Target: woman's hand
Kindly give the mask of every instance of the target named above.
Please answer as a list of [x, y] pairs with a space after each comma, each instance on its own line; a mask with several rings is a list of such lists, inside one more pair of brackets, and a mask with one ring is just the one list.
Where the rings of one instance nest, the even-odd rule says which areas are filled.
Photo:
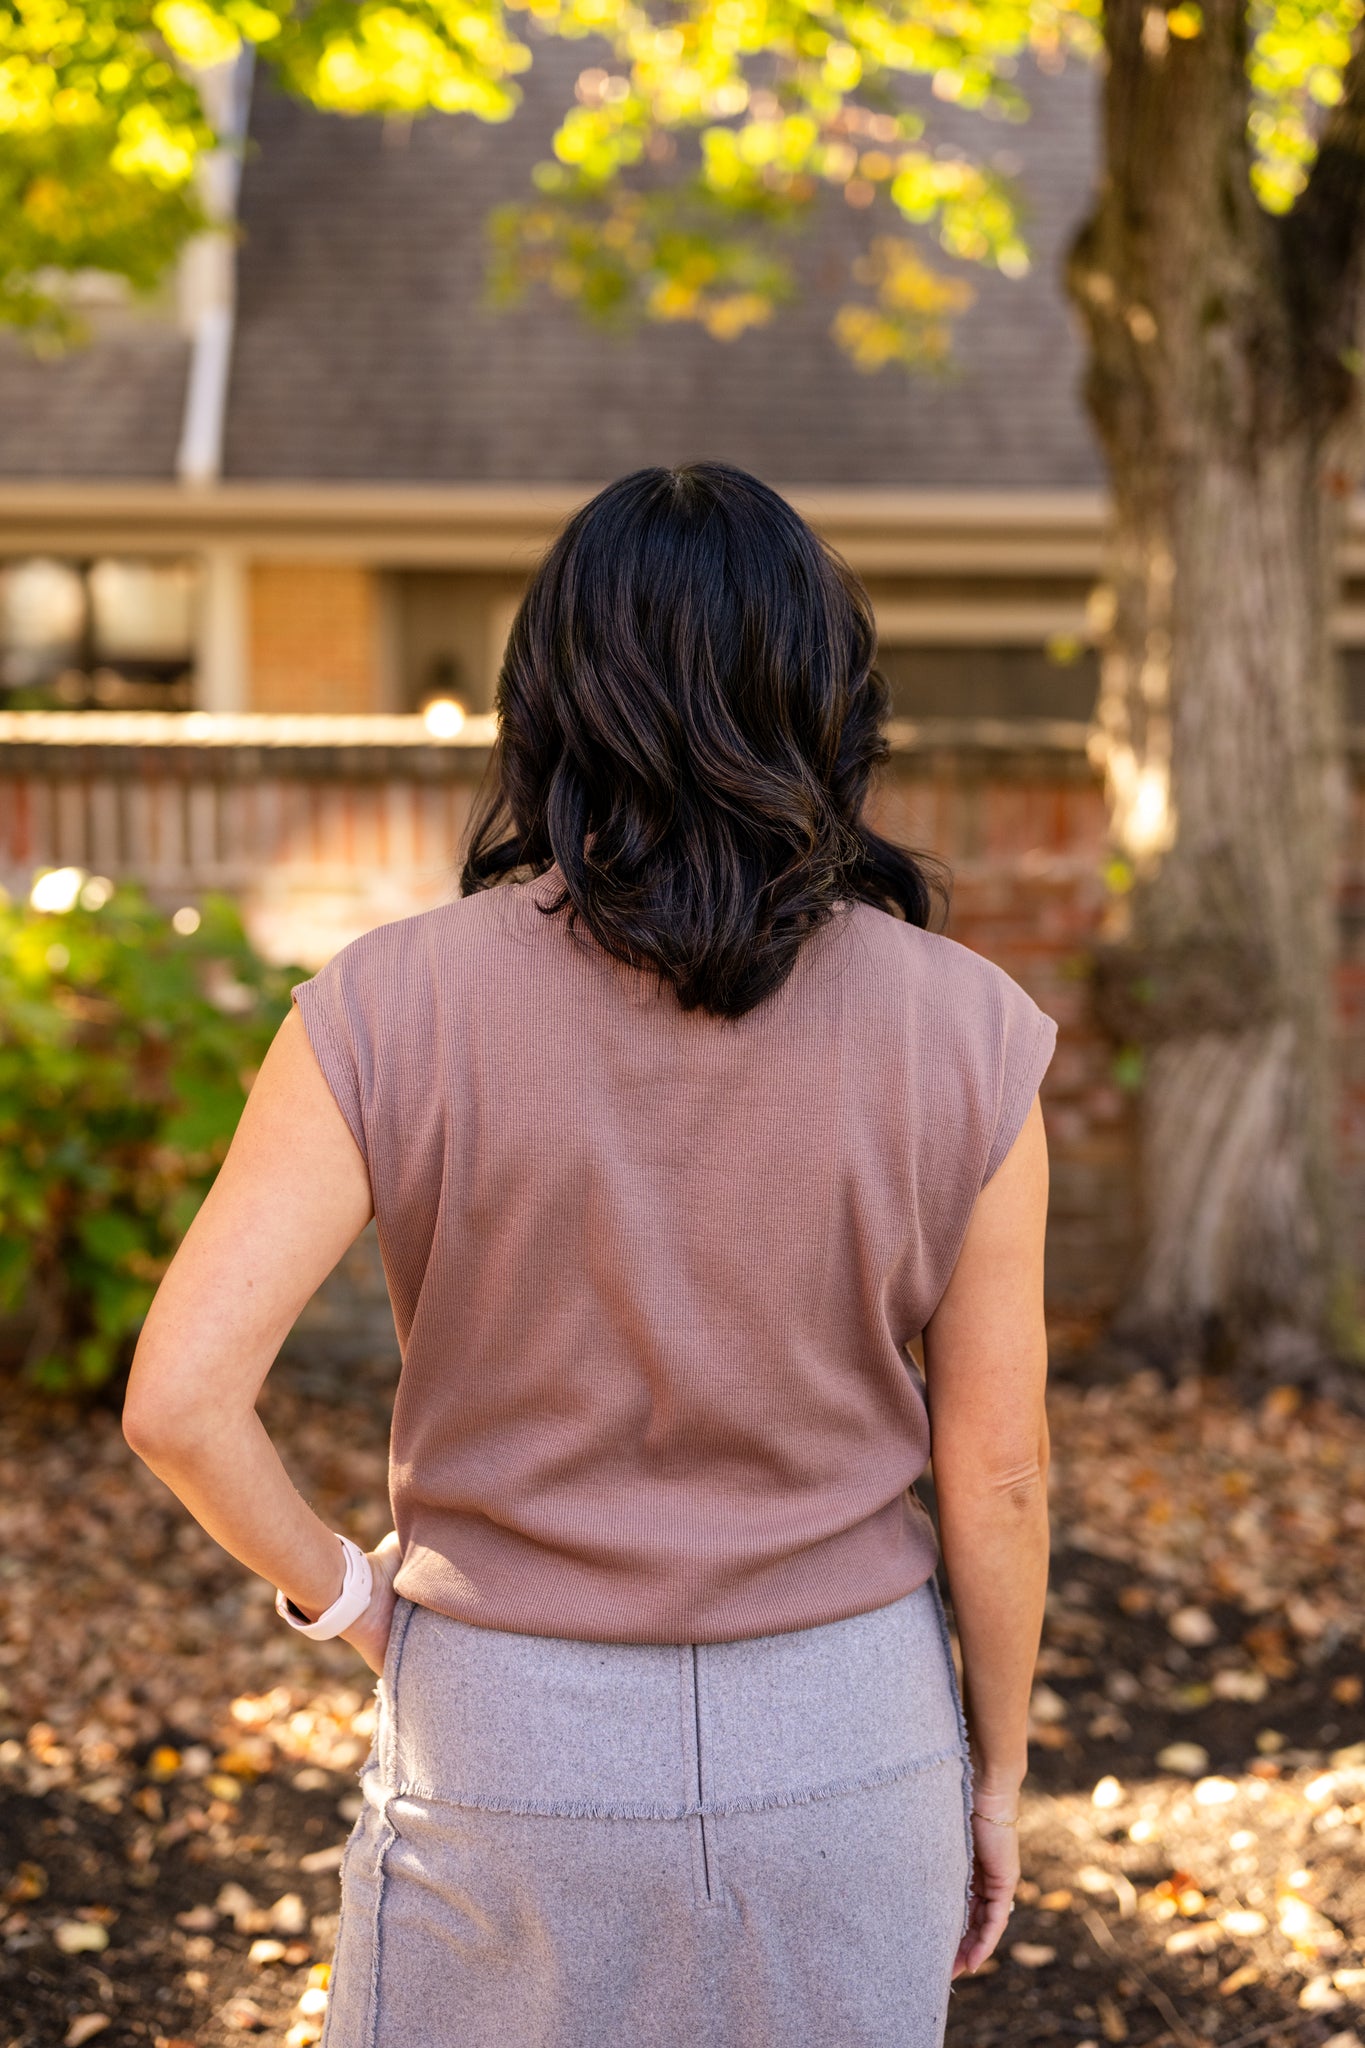
[[974, 1802], [976, 1809], [971, 1822], [975, 1854], [968, 1930], [961, 1940], [952, 1972], [952, 1978], [975, 1971], [995, 1949], [1008, 1923], [1020, 1874], [1020, 1861], [1017, 1828], [997, 1823], [1018, 1814], [1018, 1795], [1008, 1798], [981, 1793]]
[[390, 1531], [372, 1552], [367, 1553], [373, 1571], [373, 1587], [370, 1601], [365, 1611], [349, 1629], [343, 1631], [342, 1638], [356, 1649], [373, 1672], [382, 1675], [396, 1600], [393, 1584], [401, 1559], [400, 1541], [396, 1531]]

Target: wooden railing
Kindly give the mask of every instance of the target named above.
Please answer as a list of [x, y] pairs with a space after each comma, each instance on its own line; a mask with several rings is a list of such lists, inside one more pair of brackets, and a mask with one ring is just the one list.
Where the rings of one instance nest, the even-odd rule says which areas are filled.
[[[471, 718], [454, 738], [435, 738], [420, 718], [97, 713], [0, 713], [0, 883], [12, 896], [26, 893], [39, 869], [69, 866], [142, 883], [156, 900], [180, 902], [207, 889], [237, 894], [261, 944], [281, 956], [314, 962], [375, 921], [432, 906], [453, 894], [455, 855], [494, 735], [492, 718]], [[920, 782], [954, 762], [951, 780], [1028, 776], [1092, 785], [1082, 726], [1049, 721], [937, 721], [920, 726], [899, 720], [892, 732], [898, 782]], [[937, 817], [938, 831], [960, 840], [946, 815]]]

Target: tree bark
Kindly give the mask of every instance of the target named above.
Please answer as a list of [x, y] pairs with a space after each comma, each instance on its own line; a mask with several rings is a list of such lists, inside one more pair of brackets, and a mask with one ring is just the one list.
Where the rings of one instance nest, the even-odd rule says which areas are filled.
[[1358, 78], [1300, 206], [1280, 219], [1261, 209], [1250, 185], [1245, 0], [1205, 0], [1201, 33], [1184, 41], [1168, 35], [1164, 10], [1139, 0], [1107, 0], [1103, 176], [1094, 213], [1073, 248], [1068, 281], [1091, 341], [1086, 397], [1110, 467], [1113, 508], [1094, 748], [1105, 773], [1113, 850], [1122, 882], [1095, 965], [1098, 1007], [1121, 1042], [1141, 1048], [1142, 1250], [1111, 1336], [1169, 1370], [1222, 1366], [1292, 1378], [1350, 1350], [1349, 1281], [1337, 1173], [1334, 970], [1344, 774], [1338, 673], [1328, 633], [1343, 503], [1358, 468], [1356, 383], [1342, 341], [1358, 332], [1361, 161], [1351, 126]]

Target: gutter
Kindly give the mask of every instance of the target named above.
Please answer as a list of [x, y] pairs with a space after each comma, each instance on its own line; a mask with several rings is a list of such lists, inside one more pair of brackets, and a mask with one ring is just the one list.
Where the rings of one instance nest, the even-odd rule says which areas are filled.
[[[483, 569], [524, 577], [567, 517], [605, 482], [423, 484], [205, 478], [195, 484], [183, 474], [179, 482], [0, 478], [0, 548], [184, 553], [187, 547], [231, 544], [252, 559], [324, 560], [382, 567]], [[1023, 575], [1093, 577], [1100, 565], [1107, 508], [1102, 493], [864, 490], [787, 484], [778, 487], [865, 574]], [[208, 382], [211, 341], [205, 340], [203, 377]], [[227, 349], [220, 356], [225, 389]]]
[[181, 275], [182, 318], [189, 323], [193, 343], [175, 471], [181, 485], [200, 486], [215, 483], [221, 474], [227, 398], [235, 317], [236, 252], [234, 232], [254, 65], [253, 46], [244, 42], [236, 58], [200, 75], [200, 92], [223, 145], [209, 154], [201, 166], [201, 190], [214, 230], [196, 238], [185, 252]]

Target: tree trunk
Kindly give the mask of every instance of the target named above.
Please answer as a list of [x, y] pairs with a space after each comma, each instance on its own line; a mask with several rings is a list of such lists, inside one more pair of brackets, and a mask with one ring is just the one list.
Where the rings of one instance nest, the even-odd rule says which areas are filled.
[[1296, 1376], [1346, 1351], [1349, 1294], [1335, 1150], [1334, 972], [1339, 838], [1344, 792], [1339, 684], [1328, 632], [1343, 495], [1355, 465], [1354, 383], [1322, 345], [1321, 306], [1301, 286], [1297, 214], [1277, 220], [1258, 207], [1249, 180], [1244, 5], [1213, 0], [1194, 39], [1169, 38], [1163, 11], [1140, 0], [1111, 0], [1106, 10], [1105, 171], [1094, 215], [1074, 247], [1069, 282], [1092, 343], [1086, 396], [1108, 460], [1114, 505], [1095, 747], [1105, 772], [1118, 891], [1096, 965], [1099, 1009], [1121, 1041], [1141, 1048], [1142, 1235], [1135, 1276], [1112, 1326], [1115, 1340], [1170, 1369], [1232, 1365], [1253, 1375]]

